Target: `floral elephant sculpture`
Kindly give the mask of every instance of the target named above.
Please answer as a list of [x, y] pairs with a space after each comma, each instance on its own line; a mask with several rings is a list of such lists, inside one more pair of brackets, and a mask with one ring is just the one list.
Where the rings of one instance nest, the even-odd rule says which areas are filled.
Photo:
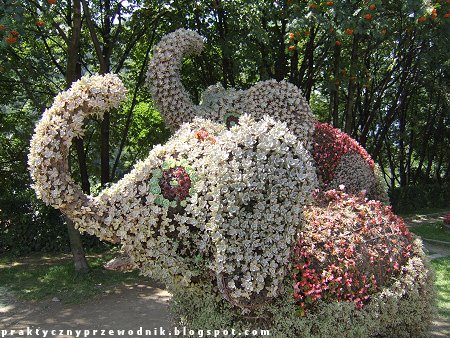
[[[86, 196], [70, 177], [68, 162], [69, 147], [74, 137], [83, 137], [83, 120], [92, 114], [102, 118], [102, 113], [119, 105], [127, 93], [117, 76], [109, 74], [80, 79], [66, 92], [60, 93], [37, 125], [31, 143], [29, 166], [37, 195], [46, 203], [59, 209], [74, 221], [77, 228], [108, 241], [119, 241], [143, 274], [162, 280], [174, 294], [181, 319], [190, 325], [212, 323], [223, 325], [258, 323], [270, 313], [269, 327], [280, 332], [280, 337], [309, 333], [319, 335], [323, 332], [311, 325], [304, 325], [290, 297], [293, 273], [295, 294], [302, 299], [296, 302], [303, 307], [312, 290], [300, 289], [308, 283], [298, 279], [298, 270], [313, 264], [310, 256], [307, 262], [300, 261], [309, 255], [306, 250], [293, 260], [293, 251], [300, 252], [302, 248], [292, 249], [301, 243], [306, 249], [306, 237], [314, 233], [314, 228], [308, 233], [299, 231], [305, 228], [304, 207], [312, 202], [313, 191], [318, 187], [326, 188], [328, 184], [337, 185], [336, 179], [346, 182], [352, 173], [327, 164], [332, 159], [323, 154], [326, 143], [338, 144], [334, 152], [350, 166], [357, 161], [370, 177], [375, 177], [373, 163], [365, 150], [348, 137], [342, 142], [343, 136], [330, 127], [315, 123], [313, 116], [299, 89], [286, 82], [264, 81], [245, 91], [225, 90], [219, 86], [210, 87], [204, 94], [201, 105], [193, 105], [181, 82], [179, 74], [182, 57], [201, 52], [202, 38], [192, 31], [179, 30], [164, 37], [155, 49], [148, 73], [154, 98], [167, 124], [174, 133], [167, 143], [154, 147], [147, 158], [135, 165], [134, 169], [119, 181], [96, 196]], [[415, 252], [420, 256], [421, 249], [413, 244], [409, 234], [394, 216], [379, 203], [359, 218], [371, 221], [374, 214], [381, 215], [372, 224], [378, 235], [385, 234], [389, 245], [377, 247], [373, 253], [364, 248], [364, 257], [380, 257], [380, 250], [394, 250], [404, 266], [412, 263], [406, 259]], [[339, 219], [346, 227], [344, 233], [360, 231], [361, 227], [349, 228], [358, 206], [352, 207]], [[429, 277], [418, 257], [423, 274], [420, 278], [405, 270], [409, 278], [418, 279], [418, 285], [425, 285]], [[201, 313], [221, 313], [219, 322], [198, 320]], [[321, 208], [308, 211], [306, 221], [310, 224], [320, 218]], [[383, 333], [364, 323], [368, 335]], [[373, 315], [364, 317], [379, 323], [379, 311]], [[291, 329], [280, 322], [290, 319], [295, 324]], [[332, 310], [327, 309], [315, 314], [320, 319]], [[356, 182], [355, 193], [363, 189]], [[355, 262], [364, 271], [368, 266]], [[317, 259], [318, 265], [326, 260]], [[242, 313], [249, 315], [245, 321]], [[347, 316], [354, 316], [349, 309]]]

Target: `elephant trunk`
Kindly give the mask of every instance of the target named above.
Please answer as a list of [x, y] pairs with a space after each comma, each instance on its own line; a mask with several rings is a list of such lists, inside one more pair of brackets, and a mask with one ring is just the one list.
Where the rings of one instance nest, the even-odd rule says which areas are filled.
[[37, 125], [31, 141], [28, 163], [34, 188], [38, 197], [42, 199], [45, 203], [59, 209], [75, 222], [76, 226], [102, 238], [111, 240], [115, 236], [109, 231], [105, 231], [102, 224], [105, 216], [98, 212], [98, 202], [94, 197], [84, 194], [76, 183], [71, 179], [68, 161], [69, 149], [74, 137], [82, 137], [84, 133], [83, 124], [84, 119], [91, 115], [96, 115], [101, 118], [104, 112], [118, 106], [125, 95], [125, 89], [116, 75], [107, 74], [102, 76], [95, 76], [88, 78], [84, 78], [74, 83], [70, 89], [59, 94], [50, 108], [44, 112], [42, 118]]
[[193, 104], [188, 93], [182, 84], [180, 76], [181, 65], [184, 57], [190, 55], [200, 54], [203, 48], [203, 44], [202, 37], [193, 31], [184, 29], [180, 29], [163, 37], [153, 50], [153, 56], [150, 62], [147, 76], [155, 102], [163, 117], [167, 126], [173, 131], [177, 130], [181, 124], [189, 121], [196, 115], [202, 115], [199, 106]]

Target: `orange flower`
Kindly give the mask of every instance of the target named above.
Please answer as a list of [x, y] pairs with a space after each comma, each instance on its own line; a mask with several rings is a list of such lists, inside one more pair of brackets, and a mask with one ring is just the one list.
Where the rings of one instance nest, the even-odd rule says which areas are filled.
[[302, 34], [304, 34], [304, 36], [309, 36], [310, 35], [310, 31], [308, 31], [310, 30], [306, 31]]
[[311, 4], [309, 4], [309, 8], [312, 10], [315, 10], [317, 8], [317, 4], [313, 3]]
[[374, 11], [376, 9], [376, 5], [375, 4], [371, 4], [369, 7], [370, 10]]
[[341, 46], [342, 44], [343, 43], [339, 40], [336, 40], [335, 43], [336, 46]]
[[20, 35], [18, 31], [14, 29], [12, 31], [11, 29], [10, 35], [14, 37], [18, 37]]
[[45, 26], [45, 22], [41, 20], [37, 20], [39, 21], [36, 21], [36, 26], [41, 27]]
[[370, 14], [366, 14], [365, 13], [364, 18], [366, 21], [371, 21], [373, 18], [374, 17]]
[[57, 0], [47, 0], [48, 4], [53, 5], [57, 3]]
[[6, 26], [2, 24], [0, 24], [0, 31], [2, 31], [6, 29]]
[[288, 47], [288, 50], [292, 52], [293, 51], [297, 48], [296, 47], [295, 45], [292, 45]]
[[293, 33], [289, 33], [289, 38], [291, 41], [295, 39], [295, 34]]
[[446, 19], [450, 17], [450, 13], [446, 13], [444, 16], [445, 20]]
[[352, 35], [353, 33], [353, 29], [349, 28], [348, 27], [345, 31], [346, 34], [348, 35]]
[[334, 2], [332, 1], [328, 1], [324, 3], [329, 6], [333, 6], [334, 4]]

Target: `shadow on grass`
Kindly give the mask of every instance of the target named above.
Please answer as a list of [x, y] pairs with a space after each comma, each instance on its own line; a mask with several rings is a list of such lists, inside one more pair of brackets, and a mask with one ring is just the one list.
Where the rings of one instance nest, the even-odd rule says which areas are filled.
[[92, 270], [87, 274], [78, 274], [74, 269], [70, 256], [44, 257], [40, 259], [36, 257], [15, 260], [10, 258], [0, 260], [0, 285], [13, 292], [14, 296], [20, 299], [36, 301], [56, 297], [60, 300], [67, 303], [79, 303], [88, 301], [119, 284], [140, 281], [146, 281], [144, 277], [139, 276], [138, 271], [128, 272], [122, 272], [105, 270], [102, 265], [113, 257], [113, 253], [107, 253], [88, 258], [89, 265]]
[[442, 222], [437, 222], [433, 223], [424, 223], [419, 225], [415, 225], [409, 229], [410, 231], [421, 237], [425, 239], [438, 240], [448, 242], [450, 243], [450, 230], [444, 226]]

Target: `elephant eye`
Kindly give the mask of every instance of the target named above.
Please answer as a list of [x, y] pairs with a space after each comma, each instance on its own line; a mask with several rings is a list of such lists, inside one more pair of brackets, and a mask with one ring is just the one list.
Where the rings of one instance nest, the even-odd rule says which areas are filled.
[[186, 198], [193, 193], [196, 180], [195, 170], [186, 163], [185, 160], [177, 161], [173, 159], [170, 159], [163, 163], [163, 167], [160, 169], [152, 172], [153, 177], [149, 180], [150, 192], [156, 196], [155, 203], [160, 205], [174, 208], [178, 206], [185, 207], [186, 205]]
[[224, 121], [228, 129], [232, 129], [230, 128], [236, 125], [239, 125], [239, 116], [241, 115], [235, 112], [229, 112], [224, 115]]

